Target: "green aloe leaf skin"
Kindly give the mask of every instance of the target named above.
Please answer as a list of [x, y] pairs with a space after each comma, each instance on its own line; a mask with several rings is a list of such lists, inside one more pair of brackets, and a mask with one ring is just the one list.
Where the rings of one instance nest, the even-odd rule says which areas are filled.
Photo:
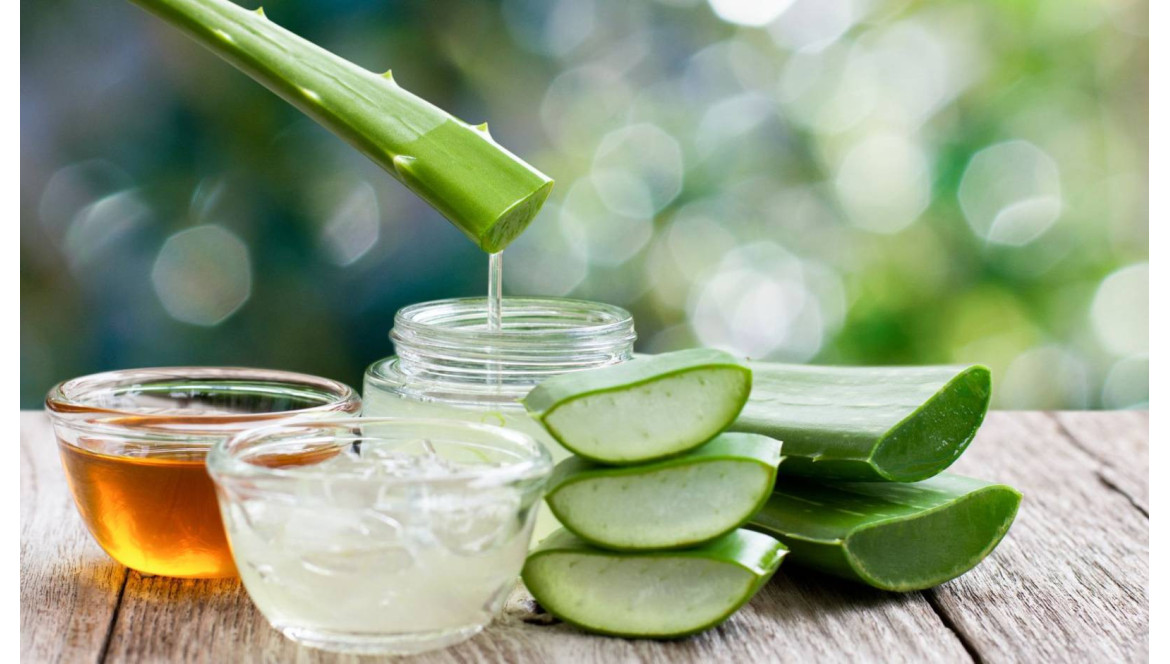
[[785, 458], [779, 475], [843, 480], [912, 482], [930, 478], [954, 463], [973, 439], [987, 412], [991, 390], [990, 371], [984, 366], [870, 367], [823, 367], [750, 362], [755, 384], [746, 407], [729, 429], [764, 434], [783, 441]]
[[552, 511], [564, 527], [595, 546], [616, 550], [639, 550], [688, 547], [719, 537], [738, 528], [762, 507], [774, 487], [781, 451], [781, 442], [758, 434], [723, 433], [709, 442], [685, 454], [661, 461], [618, 467], [598, 465], [576, 456], [565, 460], [556, 466], [546, 499]]
[[266, 87], [362, 152], [446, 217], [488, 254], [500, 251], [524, 231], [544, 203], [554, 181], [496, 143], [485, 125], [471, 126], [398, 86], [389, 72], [376, 75], [306, 40], [268, 20], [261, 8], [251, 12], [226, 0], [131, 0], [182, 31]]
[[886, 590], [909, 591], [930, 588], [962, 575], [983, 560], [1003, 539], [1015, 518], [1022, 496], [1012, 487], [946, 473], [917, 483], [863, 482], [826, 482], [781, 478], [765, 507], [750, 520], [747, 527], [775, 536], [789, 548], [793, 563]]
[[775, 572], [786, 553], [783, 545], [768, 535], [741, 529], [694, 548], [637, 552], [617, 552], [596, 548], [563, 529], [551, 534], [528, 556], [521, 575], [526, 586], [540, 604], [553, 616], [587, 631], [613, 636], [666, 639], [687, 636], [719, 625], [753, 597]]
[[575, 454], [598, 463], [614, 465], [641, 463], [669, 457], [698, 447], [724, 430], [742, 410], [751, 391], [752, 372], [728, 353], [711, 349], [694, 349], [642, 357], [621, 364], [557, 376], [542, 382], [522, 400], [529, 413], [558, 441]]

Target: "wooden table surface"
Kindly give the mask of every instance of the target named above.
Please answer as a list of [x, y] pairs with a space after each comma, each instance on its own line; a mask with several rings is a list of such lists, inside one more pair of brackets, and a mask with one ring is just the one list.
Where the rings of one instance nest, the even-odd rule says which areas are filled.
[[[502, 616], [479, 636], [454, 648], [413, 658], [421, 662], [797, 661], [802, 662], [1130, 662], [1148, 660], [1148, 414], [1144, 412], [993, 412], [954, 472], [1010, 483], [1025, 495], [1018, 517], [1005, 541], [976, 570], [926, 592], [890, 594], [785, 566], [749, 605], [720, 627], [691, 638], [669, 642], [625, 640], [587, 635], [542, 614], [522, 588], [513, 593]], [[237, 581], [182, 580], [142, 576], [111, 561], [87, 534], [69, 495], [51, 431], [43, 412], [24, 412], [21, 421], [21, 647], [24, 662], [303, 662], [366, 661], [370, 658], [339, 657], [296, 646], [267, 625]]]

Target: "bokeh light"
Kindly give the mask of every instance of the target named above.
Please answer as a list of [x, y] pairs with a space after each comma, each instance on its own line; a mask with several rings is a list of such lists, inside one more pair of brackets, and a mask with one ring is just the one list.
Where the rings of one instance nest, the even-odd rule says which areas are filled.
[[547, 203], [529, 229], [508, 248], [506, 255], [507, 262], [503, 273], [505, 292], [553, 296], [567, 296], [584, 280], [588, 273], [587, 255], [574, 249], [556, 222], [561, 210], [555, 203]]
[[1062, 209], [1060, 177], [1056, 164], [1047, 154], [1028, 142], [1016, 140], [997, 144], [983, 149], [973, 157], [964, 172], [958, 193], [964, 216], [974, 232], [989, 242], [1017, 246], [1032, 242], [1047, 230], [1058, 218]]
[[1149, 350], [1149, 269], [1148, 262], [1125, 267], [1111, 274], [1102, 281], [1093, 299], [1091, 309], [1091, 320], [1092, 326], [1105, 349], [1117, 355], [1146, 354]]
[[931, 199], [931, 179], [926, 156], [922, 149], [906, 137], [892, 134], [870, 136], [849, 150], [837, 171], [835, 184], [839, 198], [854, 224], [863, 229], [879, 233], [895, 233], [911, 225], [926, 208]]
[[[604, 181], [604, 188], [591, 178], [581, 179], [572, 185], [565, 197], [558, 217], [561, 229], [570, 247], [577, 255], [591, 263], [604, 266], [617, 266], [629, 260], [644, 247], [653, 233], [650, 196], [642, 180], [615, 174], [612, 180]], [[614, 211], [615, 207], [624, 208], [632, 213]], [[615, 199], [622, 205], [614, 205]], [[625, 177], [620, 183], [615, 180]]]
[[1000, 394], [998, 398], [1019, 408], [1042, 410], [1059, 409], [1082, 409], [1090, 404], [1088, 370], [1085, 363], [1074, 354], [1065, 349], [1055, 346], [1040, 346], [1021, 353], [1013, 360], [1004, 374], [998, 377], [996, 389]]
[[[776, 359], [786, 361], [807, 361], [819, 352], [826, 336], [835, 332], [839, 314], [841, 289], [831, 275], [822, 273], [819, 285], [809, 278], [808, 269], [799, 258], [774, 243], [760, 242], [734, 249], [726, 254], [718, 267], [696, 285], [689, 308], [691, 328], [702, 345], [723, 349], [756, 359]], [[818, 285], [822, 287], [822, 293], [815, 292]]]
[[247, 247], [241, 239], [229, 230], [215, 225], [204, 225], [176, 233], [164, 243], [155, 262], [151, 275], [156, 293], [165, 310], [177, 320], [195, 325], [210, 326], [217, 325], [230, 316], [246, 302], [251, 294], [252, 274]]
[[108, 255], [108, 250], [120, 242], [124, 242], [128, 234], [150, 223], [151, 211], [138, 193], [133, 190], [123, 190], [106, 196], [80, 209], [74, 217], [65, 234], [63, 248], [70, 265], [76, 271], [80, 272]]
[[594, 157], [592, 175], [593, 183], [607, 207], [615, 213], [637, 217], [648, 217], [660, 211], [681, 192], [684, 167], [680, 146], [675, 139], [660, 128], [651, 124], [638, 124], [625, 127], [608, 134], [603, 138]]
[[710, 6], [718, 17], [726, 21], [740, 25], [757, 27], [766, 25], [776, 18], [788, 8], [793, 0], [709, 0]]
[[[641, 352], [709, 344], [767, 359], [834, 364], [984, 363], [994, 372], [994, 408], [1142, 407], [1148, 404], [1148, 6], [1141, 0], [1055, 0], [914, 2], [899, 0], [449, 0], [443, 4], [285, 1], [267, 9], [270, 19], [376, 72], [392, 68], [402, 86], [469, 122], [489, 121], [496, 140], [557, 180], [547, 206], [505, 254], [504, 292], [589, 298], [627, 306], [636, 317]], [[362, 155], [171, 28], [128, 3], [23, 3], [21, 22], [21, 406], [37, 407], [51, 383], [73, 376], [130, 365], [247, 363], [319, 373], [359, 385], [365, 365], [392, 352], [386, 335], [397, 309], [413, 302], [485, 293], [487, 259], [464, 235]]]
[[769, 33], [778, 46], [790, 50], [817, 51], [841, 38], [858, 18], [865, 0], [795, 0], [768, 27]]
[[376, 190], [367, 182], [357, 180], [330, 196], [335, 199], [321, 229], [319, 237], [323, 250], [331, 261], [340, 266], [347, 266], [358, 260], [373, 248], [379, 239], [381, 219]]

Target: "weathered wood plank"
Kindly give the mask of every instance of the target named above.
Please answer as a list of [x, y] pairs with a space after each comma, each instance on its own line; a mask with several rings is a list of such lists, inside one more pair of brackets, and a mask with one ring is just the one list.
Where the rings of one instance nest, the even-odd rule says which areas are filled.
[[1060, 424], [1067, 435], [1084, 451], [1102, 464], [1099, 470], [1102, 479], [1123, 493], [1148, 516], [1149, 508], [1149, 411], [1117, 411], [1104, 416], [1098, 412], [1061, 412], [1052, 414]]
[[[791, 569], [778, 577], [751, 603], [721, 627], [690, 639], [662, 642], [595, 637], [533, 612], [536, 605], [522, 588], [513, 593], [502, 617], [477, 638], [453, 648], [412, 658], [419, 663], [514, 662], [640, 662], [765, 661], [785, 660], [819, 662], [872, 661], [925, 662], [971, 662], [958, 639], [947, 629], [920, 595], [887, 594], [816, 576], [803, 577]], [[210, 662], [233, 661], [248, 662], [355, 663], [363, 660], [299, 648], [270, 628], [235, 581], [184, 581], [144, 577], [131, 573], [110, 645], [108, 662]]]
[[[1019, 519], [1003, 546], [971, 573], [931, 592], [928, 597], [985, 661], [1135, 660], [1144, 658], [1148, 649], [1148, 522], [1128, 501], [1097, 478], [1117, 431], [1146, 459], [1141, 423], [1113, 424], [1114, 413], [1061, 417], [1066, 430], [1081, 437], [1079, 447], [1063, 436], [1055, 418], [1042, 414], [994, 413], [955, 471], [1016, 484], [1026, 495]], [[98, 661], [109, 625], [108, 661], [364, 662], [370, 660], [335, 656], [297, 647], [269, 628], [236, 581], [190, 581], [129, 575], [120, 607], [115, 608], [124, 571], [93, 545], [71, 503], [45, 418], [39, 413], [22, 415], [22, 651], [28, 661]], [[484, 633], [461, 646], [415, 659], [420, 662], [585, 661], [809, 660], [814, 661], [971, 661], [955, 634], [942, 623], [921, 594], [888, 594], [783, 567], [780, 574], [752, 603], [723, 626], [700, 636], [668, 643], [592, 637], [533, 613], [534, 605], [523, 590], [513, 594], [503, 617]], [[1080, 449], [1093, 441], [1104, 452], [1096, 459]], [[1114, 465], [1117, 478], [1136, 477], [1130, 468]]]
[[[970, 450], [954, 466], [955, 472], [1007, 482], [1025, 494], [1016, 523], [996, 552], [970, 573], [932, 591], [941, 610], [987, 662], [1140, 661], [1148, 660], [1148, 520], [1121, 495], [1102, 484], [1096, 474], [1098, 463], [1065, 438], [1054, 419], [1043, 413], [998, 413], [992, 413]], [[1107, 423], [1114, 415], [1098, 414]]]
[[127, 571], [108, 557], [92, 539], [81, 521], [69, 493], [48, 418], [41, 412], [21, 413], [20, 459], [21, 560], [20, 587], [22, 662], [95, 662], [100, 660]]

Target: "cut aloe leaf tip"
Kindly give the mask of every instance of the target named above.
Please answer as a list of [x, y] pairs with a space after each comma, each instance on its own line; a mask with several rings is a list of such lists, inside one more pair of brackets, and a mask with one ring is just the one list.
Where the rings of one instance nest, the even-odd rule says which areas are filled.
[[178, 28], [355, 147], [439, 211], [487, 253], [499, 252], [521, 234], [538, 212], [553, 186], [552, 180], [497, 144], [490, 135], [486, 124], [471, 126], [403, 89], [389, 73], [372, 73], [302, 38], [269, 20], [262, 9], [249, 11], [226, 0], [130, 0]]
[[880, 367], [827, 367], [748, 362], [754, 374], [754, 387], [748, 403], [730, 430], [761, 433], [783, 441], [785, 457], [779, 474], [843, 480], [911, 482], [928, 478], [944, 470], [960, 456], [977, 433], [988, 408], [991, 390], [989, 370], [984, 366]]
[[906, 591], [929, 588], [952, 579], [972, 569], [1000, 543], [1013, 522], [1021, 500], [1019, 492], [1008, 486], [951, 474], [944, 474], [916, 483], [867, 482], [826, 482], [781, 478], [772, 497], [747, 526], [775, 536], [788, 546], [793, 563], [887, 590]]

